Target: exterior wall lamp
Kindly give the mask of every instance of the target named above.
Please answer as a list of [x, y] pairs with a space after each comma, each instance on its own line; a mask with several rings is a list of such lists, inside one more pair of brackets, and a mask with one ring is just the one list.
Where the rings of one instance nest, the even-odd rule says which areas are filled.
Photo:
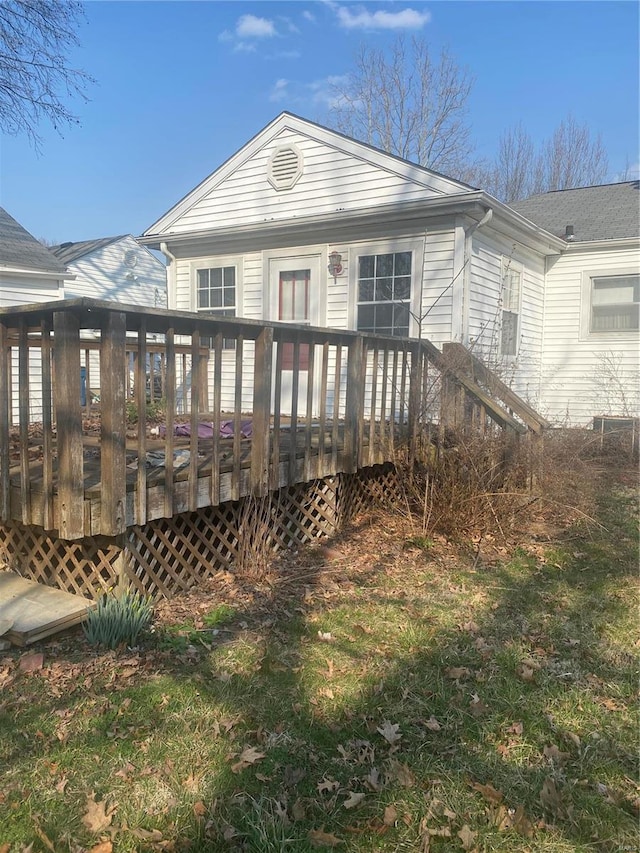
[[343, 270], [342, 262], [342, 255], [335, 250], [329, 254], [328, 261], [328, 269], [330, 273], [334, 278], [334, 283], [336, 283], [337, 277]]

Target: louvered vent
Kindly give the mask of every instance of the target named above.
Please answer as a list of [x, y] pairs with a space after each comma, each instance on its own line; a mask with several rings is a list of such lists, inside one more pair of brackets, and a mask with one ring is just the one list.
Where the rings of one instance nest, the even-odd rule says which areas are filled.
[[269, 162], [269, 170], [268, 179], [272, 186], [277, 190], [284, 190], [292, 188], [302, 174], [302, 155], [295, 146], [287, 146], [275, 150]]

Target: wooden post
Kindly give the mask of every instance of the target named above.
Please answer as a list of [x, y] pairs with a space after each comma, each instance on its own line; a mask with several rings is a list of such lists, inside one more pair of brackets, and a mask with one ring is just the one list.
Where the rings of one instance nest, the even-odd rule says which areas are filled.
[[[147, 348], [146, 341], [146, 318], [141, 317], [138, 334], [137, 370], [135, 379], [136, 401], [138, 416], [138, 429], [137, 448], [138, 464], [136, 482], [135, 507], [135, 516], [136, 524], [141, 525], [146, 524], [147, 504], [147, 478], [146, 455], [146, 408], [147, 404], [146, 383]], [[150, 389], [152, 394], [154, 376], [150, 375]], [[150, 362], [153, 363], [153, 355]]]
[[174, 425], [176, 409], [176, 367], [175, 334], [174, 327], [167, 329], [166, 338], [166, 373], [165, 386], [166, 408], [165, 459], [165, 475], [164, 492], [165, 504], [164, 515], [168, 518], [174, 517]]
[[9, 449], [10, 445], [9, 438], [9, 398], [11, 391], [9, 380], [9, 350], [7, 338], [7, 327], [4, 323], [0, 323], [0, 520], [5, 522], [10, 520], [10, 456]]
[[[100, 531], [101, 535], [114, 536], [126, 532], [126, 399], [127, 377], [126, 330], [126, 314], [119, 312], [108, 311], [101, 332], [101, 461], [101, 500]], [[144, 414], [138, 412], [139, 424], [144, 424]]]
[[188, 507], [189, 511], [195, 511], [198, 507], [197, 497], [198, 493], [198, 467], [199, 431], [202, 379], [200, 352], [200, 332], [197, 328], [192, 332], [191, 349], [190, 415], [190, 449]]
[[42, 408], [43, 442], [42, 446], [43, 456], [43, 526], [46, 531], [55, 528], [54, 509], [53, 456], [52, 411], [51, 317], [46, 317], [41, 323], [42, 346], [41, 351], [42, 379]]
[[20, 464], [20, 482], [22, 523], [28, 526], [31, 522], [31, 480], [29, 462], [29, 403], [30, 399], [29, 384], [29, 353], [27, 320], [21, 319], [19, 329], [19, 356], [18, 360], [19, 416]]
[[251, 490], [256, 497], [263, 497], [269, 490], [270, 426], [273, 347], [273, 327], [265, 327], [260, 333], [255, 342], [253, 404], [253, 421], [251, 451]]
[[343, 468], [346, 473], [355, 473], [359, 469], [361, 452], [360, 437], [362, 429], [364, 388], [362, 380], [363, 372], [363, 337], [359, 335], [349, 343], [345, 413], [344, 458]]
[[53, 313], [55, 372], [54, 399], [56, 418], [58, 453], [58, 526], [61, 539], [78, 539], [85, 535], [84, 516], [83, 452], [80, 389], [80, 357], [79, 320], [77, 316], [68, 311]]
[[420, 369], [422, 358], [422, 352], [419, 344], [411, 347], [411, 362], [409, 380], [408, 418], [409, 446], [409, 463], [411, 469], [415, 460], [419, 435], [419, 425], [421, 409], [422, 378]]

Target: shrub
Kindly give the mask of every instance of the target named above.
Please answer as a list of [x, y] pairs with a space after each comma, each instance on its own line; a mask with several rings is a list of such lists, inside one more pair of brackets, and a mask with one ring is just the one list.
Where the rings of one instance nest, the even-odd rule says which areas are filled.
[[150, 625], [153, 615], [153, 610], [150, 600], [135, 592], [124, 591], [119, 596], [104, 594], [99, 601], [96, 608], [88, 612], [84, 627], [85, 636], [88, 642], [93, 645], [103, 645], [113, 650], [124, 643], [130, 646], [134, 646], [140, 633]]

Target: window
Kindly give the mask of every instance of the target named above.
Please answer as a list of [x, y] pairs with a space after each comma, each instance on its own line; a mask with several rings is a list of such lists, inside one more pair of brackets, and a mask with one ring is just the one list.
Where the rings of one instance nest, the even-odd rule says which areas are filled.
[[591, 277], [590, 310], [590, 324], [589, 328], [591, 333], [604, 333], [627, 332], [640, 329], [640, 307], [640, 275], [620, 275]]
[[[196, 287], [197, 311], [213, 315], [236, 317], [236, 265], [214, 267], [196, 270]], [[232, 349], [236, 346], [234, 339], [225, 339], [222, 346], [226, 349]], [[212, 346], [212, 340], [208, 344]]]
[[[311, 269], [300, 269], [298, 270], [282, 270], [279, 275], [279, 320], [302, 325], [309, 325], [310, 280], [311, 276]], [[288, 342], [282, 345], [282, 370], [290, 370], [294, 368], [294, 343]], [[298, 369], [307, 371], [309, 367], [309, 344], [299, 344], [299, 350]]]
[[522, 270], [514, 265], [510, 259], [503, 259], [502, 293], [501, 291], [502, 305], [501, 330], [501, 354], [507, 356], [516, 356], [518, 351], [519, 323], [522, 276]]
[[412, 251], [391, 253], [366, 255], [358, 257], [357, 300], [357, 330], [385, 335], [409, 336], [411, 295]]

